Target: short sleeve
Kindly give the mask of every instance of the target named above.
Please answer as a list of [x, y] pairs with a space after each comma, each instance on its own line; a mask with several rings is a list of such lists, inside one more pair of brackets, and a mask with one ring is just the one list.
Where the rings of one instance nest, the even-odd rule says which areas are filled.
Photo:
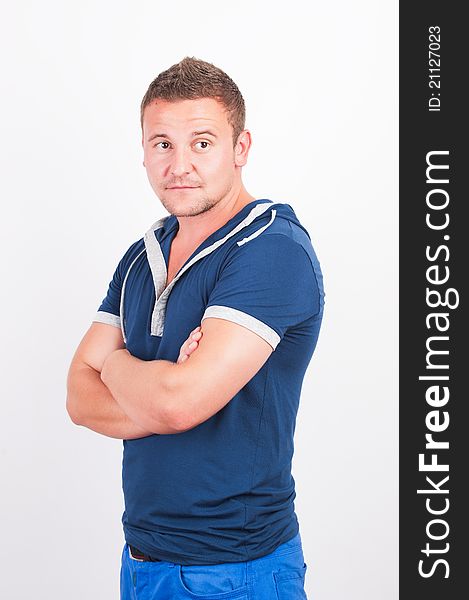
[[120, 308], [120, 304], [122, 287], [126, 274], [137, 250], [137, 246], [141, 240], [131, 245], [119, 262], [110, 281], [106, 295], [102, 301], [92, 321], [104, 323], [112, 325], [121, 328]]
[[210, 317], [225, 319], [239, 324], [253, 331], [269, 343], [274, 350], [289, 328], [295, 327], [311, 317], [319, 314], [322, 309], [322, 290], [318, 281], [318, 267], [314, 267], [311, 256], [315, 256], [311, 247], [311, 254], [298, 242], [285, 235], [274, 233], [260, 236], [234, 249], [221, 269], [218, 279], [209, 297], [208, 303], [202, 319]]

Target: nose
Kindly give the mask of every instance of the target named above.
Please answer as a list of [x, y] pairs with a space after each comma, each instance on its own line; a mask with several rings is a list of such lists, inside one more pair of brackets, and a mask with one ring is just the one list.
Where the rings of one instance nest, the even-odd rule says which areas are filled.
[[180, 148], [173, 153], [173, 159], [171, 165], [171, 174], [176, 177], [179, 177], [183, 175], [191, 172], [192, 166], [188, 150], [185, 148]]

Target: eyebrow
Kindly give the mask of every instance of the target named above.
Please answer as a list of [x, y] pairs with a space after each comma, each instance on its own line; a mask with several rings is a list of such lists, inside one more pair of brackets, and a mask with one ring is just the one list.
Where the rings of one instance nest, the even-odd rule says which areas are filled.
[[[200, 131], [196, 131], [192, 132], [192, 136], [194, 137], [200, 135], [210, 135], [214, 137], [214, 138], [218, 138], [216, 134], [209, 130], [204, 130]], [[156, 133], [149, 137], [147, 141], [150, 142], [159, 137], [165, 138], [169, 138], [168, 134], [164, 133]]]

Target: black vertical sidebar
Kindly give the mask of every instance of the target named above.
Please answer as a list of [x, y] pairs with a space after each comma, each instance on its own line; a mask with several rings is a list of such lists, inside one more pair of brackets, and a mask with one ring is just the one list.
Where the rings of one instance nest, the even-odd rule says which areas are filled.
[[467, 281], [469, 270], [469, 229], [466, 219], [468, 199], [466, 175], [469, 171], [467, 97], [468, 25], [462, 14], [464, 3], [427, 1], [400, 3], [399, 97], [400, 131], [400, 419], [400, 600], [450, 600], [468, 596], [469, 563], [467, 559], [469, 498], [465, 490], [469, 477], [469, 433], [468, 404], [469, 354], [467, 316]]

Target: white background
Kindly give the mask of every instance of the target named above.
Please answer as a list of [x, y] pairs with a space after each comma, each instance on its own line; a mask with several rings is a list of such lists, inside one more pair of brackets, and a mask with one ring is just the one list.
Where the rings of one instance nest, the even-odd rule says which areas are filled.
[[242, 177], [250, 194], [291, 204], [309, 232], [323, 269], [326, 291], [326, 311], [318, 346], [306, 375], [297, 423], [294, 471], [297, 489], [296, 507], [307, 565], [306, 587], [310, 600], [385, 600], [397, 598], [397, 8], [392, 1], [272, 2], [154, 1], [28, 1], [2, 5], [0, 32], [1, 77], [0, 150], [2, 325], [1, 367], [0, 512], [0, 597], [7, 599], [117, 599], [122, 535], [121, 442], [73, 425], [65, 410], [65, 383], [70, 360], [106, 292], [110, 278], [122, 254], [158, 218], [166, 214], [147, 182], [140, 145], [139, 104], [149, 83], [159, 73], [188, 55], [212, 62], [234, 78], [245, 98], [253, 146]]

